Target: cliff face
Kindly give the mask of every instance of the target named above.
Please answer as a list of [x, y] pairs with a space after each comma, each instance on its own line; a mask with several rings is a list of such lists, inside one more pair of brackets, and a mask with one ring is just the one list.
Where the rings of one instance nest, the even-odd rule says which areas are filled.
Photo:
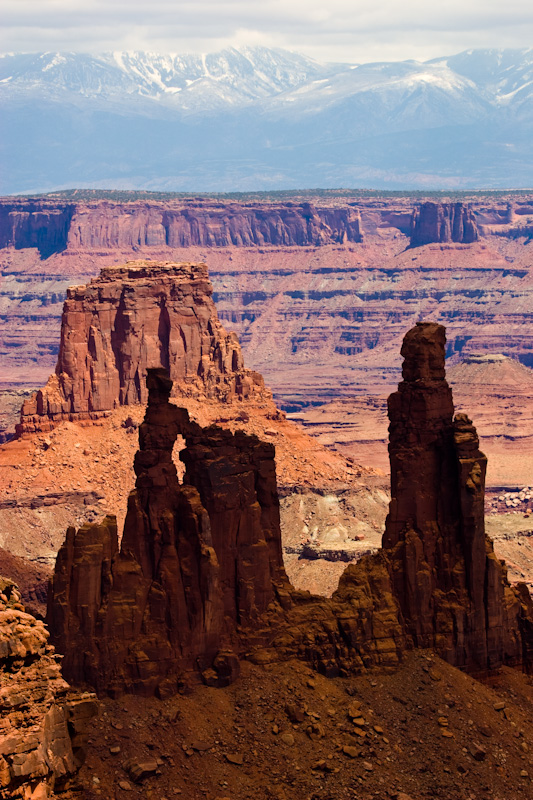
[[[157, 261], [208, 261], [221, 321], [238, 334], [249, 366], [261, 372], [288, 408], [352, 390], [354, 367], [359, 373], [358, 382], [383, 384], [383, 372], [393, 370], [403, 333], [420, 319], [432, 318], [447, 326], [450, 353], [461, 357], [473, 351], [502, 352], [532, 365], [530, 311], [533, 279], [529, 249], [508, 236], [524, 237], [531, 202], [514, 201], [512, 218], [506, 201], [480, 197], [458, 211], [455, 204], [432, 204], [439, 212], [425, 228], [424, 249], [408, 248], [415, 199], [336, 198], [327, 204], [318, 197], [309, 205], [301, 202], [237, 203], [196, 198], [125, 202], [75, 201], [66, 239], [48, 245], [60, 248], [44, 261], [34, 249], [36, 239], [17, 234], [13, 215], [48, 218], [67, 213], [67, 205], [51, 199], [0, 200], [0, 215], [6, 219], [5, 246], [0, 248], [0, 388], [43, 385], [55, 366], [59, 344], [59, 325], [63, 300], [69, 285], [86, 283], [104, 267], [147, 256]], [[471, 243], [470, 222], [479, 228], [480, 239]], [[416, 211], [416, 231], [422, 232], [420, 211]], [[385, 393], [398, 381], [395, 374]], [[310, 375], [309, 362], [319, 366]]]
[[76, 207], [72, 204], [54, 204], [34, 202], [26, 203], [8, 202], [0, 202], [0, 247], [13, 247], [17, 249], [38, 248], [41, 258], [46, 259], [53, 253], [62, 251], [67, 247], [71, 223]]
[[[453, 402], [444, 374], [444, 327], [421, 322], [404, 339], [404, 380], [389, 401], [392, 498], [381, 551], [348, 567], [330, 601], [294, 590], [286, 580], [282, 560], [273, 448], [239, 432], [235, 434], [190, 423], [185, 411], [167, 402], [172, 385], [162, 370], [149, 371], [149, 403], [135, 462], [137, 484], [130, 501], [120, 553], [112, 520], [70, 531], [58, 558], [49, 598], [48, 619], [56, 647], [65, 654], [65, 675], [74, 681], [87, 680], [101, 691], [167, 694], [196, 672], [210, 685], [233, 680], [243, 655], [259, 663], [294, 658], [305, 659], [326, 675], [348, 674], [376, 666], [395, 666], [409, 647], [431, 647], [451, 663], [474, 672], [488, 672], [505, 663], [533, 667], [533, 604], [525, 587], [510, 588], [504, 565], [496, 559], [483, 528], [485, 458], [479, 450], [474, 427], [463, 414], [453, 419]], [[177, 433], [184, 435], [187, 446], [181, 457], [187, 466], [183, 484], [178, 483], [171, 455]]]
[[444, 242], [471, 243], [478, 240], [479, 233], [473, 212], [470, 207], [462, 203], [441, 203], [427, 202], [414, 209], [411, 221], [411, 248], [426, 244]]
[[0, 203], [0, 246], [19, 249], [38, 247], [43, 258], [62, 249], [107, 249], [206, 246], [255, 246], [260, 245], [303, 246], [362, 241], [361, 217], [358, 211], [352, 208], [319, 208], [309, 203], [274, 205], [207, 204], [205, 208], [202, 203], [183, 207], [155, 203], [135, 204], [129, 207], [114, 203], [53, 205], [46, 201], [35, 201], [30, 204]]
[[23, 403], [20, 431], [44, 430], [58, 420], [98, 416], [119, 406], [147, 402], [147, 393], [145, 380], [147, 368], [161, 366], [168, 369], [178, 393], [216, 398], [223, 402], [238, 397], [270, 398], [261, 376], [244, 368], [240, 346], [236, 335], [225, 331], [218, 319], [205, 264], [180, 264], [138, 261], [122, 267], [105, 269], [89, 285], [69, 288], [63, 311], [60, 349], [55, 372], [44, 388]]
[[[274, 598], [274, 583], [286, 581], [283, 567], [273, 447], [241, 432], [235, 434], [213, 427], [204, 430], [189, 420], [188, 413], [168, 402], [172, 383], [163, 369], [148, 370], [149, 397], [146, 418], [140, 429], [140, 449], [135, 457], [136, 489], [130, 496], [120, 552], [114, 520], [108, 517], [101, 525], [85, 525], [77, 533], [71, 528], [58, 556], [55, 574], [50, 588], [48, 621], [59, 650], [65, 654], [63, 673], [75, 682], [86, 680], [99, 689], [113, 692], [128, 691], [144, 694], [175, 692], [183, 675], [199, 669], [206, 682], [221, 685], [235, 678], [239, 660], [231, 649], [235, 642], [237, 627], [256, 621]], [[184, 437], [187, 445], [183, 458], [187, 467], [183, 484], [179, 484], [171, 453], [178, 434]]]

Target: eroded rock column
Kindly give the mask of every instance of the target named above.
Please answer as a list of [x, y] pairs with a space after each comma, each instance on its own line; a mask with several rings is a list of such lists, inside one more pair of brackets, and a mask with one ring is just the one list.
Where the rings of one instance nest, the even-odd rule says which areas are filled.
[[[118, 547], [114, 518], [83, 526], [77, 533], [71, 528], [59, 553], [50, 593], [48, 619], [55, 643], [64, 655], [64, 670], [70, 681], [86, 682], [107, 693], [167, 694], [177, 691], [180, 682], [195, 681], [200, 674], [206, 682], [221, 685], [235, 678], [239, 661], [234, 652], [238, 627], [255, 621], [275, 597], [274, 583], [286, 581], [281, 554], [281, 538], [273, 447], [241, 432], [235, 434], [214, 427], [204, 429], [189, 420], [187, 411], [168, 402], [173, 383], [164, 368], [148, 369], [148, 408], [139, 432], [140, 448], [135, 457], [136, 488], [130, 495], [120, 551]], [[180, 485], [171, 455], [178, 435], [183, 436], [187, 444], [182, 456], [187, 466], [186, 481]]]
[[434, 647], [451, 663], [481, 671], [489, 670], [505, 661], [521, 660], [517, 618], [517, 601], [507, 582], [506, 569], [496, 557], [484, 530], [484, 489], [486, 458], [480, 450], [475, 428], [464, 413], [455, 418], [451, 391], [445, 379], [445, 329], [439, 324], [422, 322], [408, 332], [403, 343], [403, 380], [388, 402], [390, 423], [391, 501], [382, 546], [390, 552], [393, 587], [404, 617], [407, 632], [417, 647]]

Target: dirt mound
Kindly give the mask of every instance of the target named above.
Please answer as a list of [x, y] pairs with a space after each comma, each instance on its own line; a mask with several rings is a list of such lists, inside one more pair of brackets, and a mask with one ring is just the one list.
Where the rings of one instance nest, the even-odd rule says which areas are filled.
[[86, 763], [81, 769], [79, 790], [72, 798], [90, 800], [101, 798], [186, 798], [190, 800], [370, 800], [511, 800], [530, 800], [533, 789], [533, 689], [530, 677], [506, 668], [491, 683], [481, 683], [426, 652], [410, 653], [396, 673], [329, 680], [312, 672], [305, 664], [293, 662], [264, 668], [245, 663], [239, 681], [223, 689], [200, 687], [191, 694], [164, 701], [131, 697], [103, 701], [101, 717], [94, 724]]

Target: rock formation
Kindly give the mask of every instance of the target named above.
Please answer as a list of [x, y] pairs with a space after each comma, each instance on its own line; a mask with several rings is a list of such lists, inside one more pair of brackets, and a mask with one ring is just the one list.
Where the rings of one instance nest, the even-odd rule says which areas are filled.
[[41, 258], [47, 258], [53, 253], [63, 251], [67, 245], [70, 227], [75, 208], [74, 204], [46, 203], [32, 200], [28, 203], [21, 204], [16, 202], [0, 203], [0, 247], [13, 247], [17, 249], [32, 248], [38, 248]]
[[[86, 524], [77, 533], [71, 528], [58, 556], [55, 574], [50, 588], [48, 621], [59, 651], [65, 653], [64, 672], [73, 682], [87, 681], [100, 690], [115, 692], [125, 690], [147, 694], [173, 692], [184, 674], [198, 668], [207, 682], [222, 684], [233, 678], [239, 662], [231, 649], [239, 626], [254, 623], [274, 599], [274, 583], [287, 582], [283, 569], [273, 446], [252, 437], [212, 427], [203, 430], [189, 420], [187, 412], [168, 402], [172, 383], [163, 369], [148, 369], [148, 406], [144, 423], [140, 426], [140, 447], [135, 460], [136, 490], [131, 493], [120, 551], [114, 518], [106, 518], [101, 525]], [[184, 436], [187, 446], [182, 456], [187, 466], [183, 484], [179, 484], [171, 453], [178, 435]]]
[[18, 589], [11, 581], [0, 577], [0, 798], [7, 800], [22, 798], [26, 800], [46, 800], [56, 788], [62, 788], [77, 771], [83, 761], [90, 720], [98, 710], [95, 695], [87, 693], [73, 693], [62, 677], [58, 656], [47, 642], [49, 634], [43, 623], [25, 612]]
[[[105, 267], [135, 258], [180, 262], [208, 260], [220, 320], [239, 335], [247, 365], [261, 372], [286, 409], [297, 396], [308, 403], [352, 393], [355, 369], [361, 391], [379, 384], [388, 395], [398, 378], [394, 374], [390, 385], [383, 385], [383, 373], [391, 375], [403, 334], [419, 319], [431, 318], [447, 326], [450, 352], [458, 358], [476, 350], [499, 351], [532, 366], [533, 336], [528, 315], [533, 293], [533, 271], [528, 249], [496, 233], [522, 237], [532, 202], [522, 195], [512, 198], [472, 197], [468, 208], [479, 229], [480, 241], [463, 247], [440, 244], [435, 225], [429, 239], [438, 243], [419, 251], [409, 248], [410, 222], [417, 197], [316, 196], [307, 210], [297, 194], [287, 201], [237, 203], [210, 198], [139, 199], [135, 193], [124, 193], [124, 202], [100, 200], [96, 200], [49, 198], [0, 198], [0, 263], [1, 271], [0, 388], [41, 388], [55, 368], [60, 340], [59, 321], [68, 286], [86, 284]], [[39, 220], [39, 239], [22, 233], [30, 219]], [[70, 219], [67, 234], [56, 237], [60, 219]], [[508, 201], [512, 199], [516, 222], [509, 218]], [[36, 245], [50, 255], [43, 261]], [[360, 243], [359, 214], [365, 239]], [[452, 269], [453, 281], [442, 279]]]
[[[415, 647], [433, 648], [449, 662], [476, 673], [487, 673], [507, 663], [532, 668], [533, 606], [526, 587], [510, 588], [503, 563], [497, 560], [484, 533], [483, 506], [486, 459], [479, 450], [476, 432], [466, 415], [453, 416], [453, 401], [444, 373], [445, 329], [434, 323], [420, 323], [404, 337], [403, 382], [389, 400], [392, 498], [381, 551], [347, 567], [330, 601], [294, 590], [284, 577], [273, 448], [239, 432], [232, 434], [214, 427], [203, 429], [188, 420], [186, 412], [167, 402], [172, 384], [162, 370], [149, 370], [149, 403], [135, 462], [137, 484], [130, 501], [120, 553], [113, 520], [70, 530], [59, 554], [50, 593], [48, 619], [56, 647], [65, 654], [65, 676], [76, 682], [86, 680], [100, 691], [167, 694], [197, 671], [210, 684], [229, 682], [237, 672], [239, 658], [245, 656], [259, 663], [294, 658], [305, 659], [326, 675], [345, 675], [375, 666], [395, 667], [406, 650]], [[186, 447], [180, 456], [187, 467], [183, 484], [178, 483], [171, 455], [177, 434], [185, 437]]]
[[441, 242], [471, 243], [478, 240], [479, 234], [474, 214], [469, 206], [463, 203], [444, 203], [426, 202], [414, 209], [411, 222], [411, 237], [410, 241], [411, 247], [417, 247], [426, 244]]
[[0, 561], [3, 579], [8, 580], [15, 583], [21, 596], [21, 601], [28, 612], [40, 619], [45, 619], [47, 604], [47, 592], [50, 575], [50, 569], [34, 561], [16, 556], [4, 548], [0, 546]]
[[390, 553], [394, 593], [399, 602], [408, 632], [416, 646], [436, 648], [450, 663], [476, 671], [490, 670], [504, 663], [520, 663], [522, 656], [522, 642], [517, 620], [519, 616], [519, 599], [507, 583], [505, 569], [496, 557], [484, 531], [484, 495], [486, 458], [479, 450], [479, 442], [474, 426], [465, 414], [455, 416], [451, 391], [446, 381], [444, 368], [445, 328], [433, 323], [420, 323], [405, 336], [402, 350], [404, 379], [389, 400], [391, 480], [391, 502], [382, 546]]
[[310, 203], [260, 204], [246, 204], [209, 202], [169, 203], [145, 202], [124, 208], [124, 204], [107, 202], [90, 204], [62, 204], [45, 200], [28, 202], [0, 201], [0, 247], [38, 248], [42, 258], [65, 249], [115, 249], [169, 246], [173, 248], [195, 246], [303, 246], [362, 241], [361, 219], [358, 211], [350, 207], [317, 207]]
[[270, 399], [261, 375], [244, 368], [242, 355], [237, 336], [224, 330], [218, 319], [205, 264], [171, 263], [138, 261], [116, 268], [107, 268], [87, 286], [69, 288], [63, 311], [60, 350], [55, 372], [44, 388], [24, 402], [18, 431], [45, 430], [52, 424], [63, 419], [94, 418], [119, 406], [147, 402], [146, 371], [149, 367], [164, 367], [169, 371], [177, 393], [215, 398], [223, 402], [236, 398]]

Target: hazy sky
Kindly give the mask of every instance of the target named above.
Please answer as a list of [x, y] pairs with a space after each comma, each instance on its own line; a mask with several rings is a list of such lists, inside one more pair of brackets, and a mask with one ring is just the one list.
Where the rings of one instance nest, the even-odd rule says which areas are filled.
[[346, 61], [357, 62], [374, 60], [423, 59], [455, 53], [465, 49], [485, 47], [528, 47], [533, 45], [533, 2], [528, 0], [406, 0], [274, 0], [140, 0], [1, 0], [0, 19], [2, 30], [0, 50], [30, 52], [49, 50], [95, 51], [138, 49], [160, 52], [212, 52], [227, 46], [254, 45], [277, 46], [301, 52], [322, 61]]

